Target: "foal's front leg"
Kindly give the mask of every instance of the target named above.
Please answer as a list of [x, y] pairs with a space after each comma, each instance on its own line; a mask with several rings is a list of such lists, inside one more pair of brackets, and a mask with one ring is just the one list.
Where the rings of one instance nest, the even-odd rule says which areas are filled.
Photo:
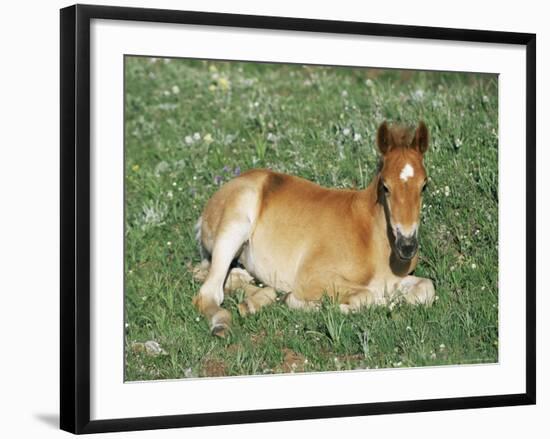
[[398, 286], [398, 290], [402, 293], [404, 299], [411, 304], [416, 304], [431, 305], [435, 299], [435, 290], [433, 283], [430, 279], [413, 276], [407, 276], [402, 279]]
[[368, 288], [359, 286], [348, 292], [348, 293], [340, 304], [340, 310], [345, 314], [358, 311], [365, 307], [376, 305], [386, 305], [386, 298], [382, 294], [378, 294], [374, 291]]

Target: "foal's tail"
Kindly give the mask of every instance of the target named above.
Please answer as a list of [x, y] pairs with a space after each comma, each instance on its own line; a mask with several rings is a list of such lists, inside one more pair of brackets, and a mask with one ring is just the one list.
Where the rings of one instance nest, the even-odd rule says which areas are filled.
[[197, 221], [194, 227], [195, 234], [195, 238], [197, 241], [197, 242], [201, 243], [202, 231], [202, 216], [200, 216]]
[[201, 258], [201, 261], [210, 261], [211, 257], [210, 252], [205, 248], [203, 243], [202, 240], [202, 224], [203, 220], [201, 215], [197, 221], [194, 227], [195, 234], [195, 238], [198, 244]]
[[187, 267], [190, 273], [192, 273], [194, 279], [203, 283], [208, 274], [210, 266], [210, 254], [202, 242], [202, 217], [199, 218], [194, 227], [195, 237], [198, 245], [201, 258], [201, 262], [195, 265], [191, 262], [187, 263]]

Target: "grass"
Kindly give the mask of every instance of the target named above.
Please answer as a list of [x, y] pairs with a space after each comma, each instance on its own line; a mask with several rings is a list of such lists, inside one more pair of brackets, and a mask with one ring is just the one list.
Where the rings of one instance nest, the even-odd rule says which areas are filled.
[[[143, 380], [226, 375], [240, 375], [498, 362], [498, 83], [495, 75], [397, 71], [248, 63], [231, 63], [127, 57], [125, 63], [125, 127], [126, 247], [125, 264], [126, 380]], [[431, 144], [425, 159], [430, 181], [424, 200], [420, 238], [420, 262], [415, 275], [434, 279], [438, 299], [431, 308], [398, 305], [392, 309], [376, 307], [345, 316], [328, 300], [323, 301], [320, 312], [295, 311], [278, 304], [263, 309], [257, 314], [242, 319], [237, 312], [238, 296], [226, 298], [225, 305], [233, 315], [233, 332], [223, 340], [210, 335], [207, 323], [190, 302], [199, 287], [185, 267], [200, 260], [192, 228], [208, 198], [226, 181], [248, 168], [265, 167], [301, 176], [327, 186], [363, 188], [373, 176], [378, 161], [374, 141], [377, 126], [385, 119], [415, 123], [422, 117], [430, 128]], [[164, 351], [159, 355], [150, 355], [142, 348], [145, 341], [156, 341]]]

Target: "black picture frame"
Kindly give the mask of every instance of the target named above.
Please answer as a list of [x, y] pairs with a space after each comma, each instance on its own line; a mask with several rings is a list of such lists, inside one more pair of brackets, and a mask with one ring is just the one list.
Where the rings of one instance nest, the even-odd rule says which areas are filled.
[[[184, 11], [81, 5], [75, 5], [60, 10], [60, 61], [61, 213], [60, 362], [60, 428], [75, 434], [260, 422], [414, 412], [535, 404], [536, 398], [535, 302], [536, 256], [536, 177], [535, 173], [536, 109], [536, 38], [534, 34], [351, 22]], [[120, 419], [90, 420], [90, 133], [90, 23], [92, 19], [119, 20], [297, 31], [455, 41], [511, 44], [526, 46], [526, 156], [527, 160], [526, 203], [526, 358], [525, 393], [438, 399], [291, 408], [215, 413], [188, 414]]]

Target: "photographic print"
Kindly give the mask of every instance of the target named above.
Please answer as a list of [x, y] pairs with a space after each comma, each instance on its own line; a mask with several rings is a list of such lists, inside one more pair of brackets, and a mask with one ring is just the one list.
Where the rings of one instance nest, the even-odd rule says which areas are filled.
[[124, 66], [125, 244], [125, 381], [133, 381], [324, 372], [489, 363], [498, 363], [498, 75], [491, 74], [168, 58], [125, 55]]

